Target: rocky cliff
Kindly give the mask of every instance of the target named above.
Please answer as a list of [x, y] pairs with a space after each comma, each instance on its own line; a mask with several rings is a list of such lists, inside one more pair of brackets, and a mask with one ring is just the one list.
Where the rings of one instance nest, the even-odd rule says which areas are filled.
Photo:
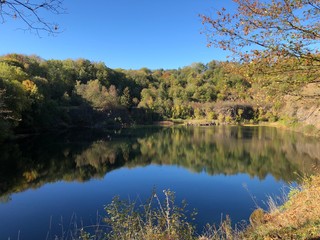
[[316, 82], [310, 83], [300, 89], [300, 92], [294, 94], [288, 95], [283, 96], [283, 106], [281, 109], [280, 113], [283, 117], [287, 117], [293, 121], [295, 121], [299, 124], [301, 124], [305, 127], [314, 128], [318, 131], [320, 131], [320, 81]]

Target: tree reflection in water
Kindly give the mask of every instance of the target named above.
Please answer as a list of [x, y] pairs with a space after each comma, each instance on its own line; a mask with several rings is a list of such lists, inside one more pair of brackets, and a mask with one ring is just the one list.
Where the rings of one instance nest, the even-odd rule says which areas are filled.
[[205, 172], [210, 175], [220, 174], [229, 175], [244, 173], [263, 180], [270, 173], [276, 180], [282, 180], [286, 182], [299, 181], [299, 176], [312, 173], [320, 164], [320, 143], [314, 138], [308, 137], [295, 133], [267, 127], [244, 127], [219, 126], [215, 127], [191, 127], [147, 128], [125, 129], [113, 132], [78, 131], [55, 135], [48, 135], [29, 138], [1, 145], [0, 167], [0, 202], [9, 201], [12, 193], [20, 192], [32, 188], [36, 188], [48, 182], [62, 181], [86, 181], [92, 178], [102, 178], [110, 171], [124, 166], [130, 168], [152, 164], [181, 166], [195, 172]]

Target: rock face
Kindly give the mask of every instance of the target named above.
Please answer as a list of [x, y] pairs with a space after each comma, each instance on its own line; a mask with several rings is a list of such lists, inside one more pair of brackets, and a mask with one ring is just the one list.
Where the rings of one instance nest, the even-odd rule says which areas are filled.
[[215, 108], [215, 112], [218, 114], [221, 114], [225, 116], [229, 116], [233, 119], [234, 119], [238, 116], [240, 112], [238, 111], [241, 111], [241, 118], [244, 119], [249, 120], [254, 118], [254, 115], [255, 111], [252, 105], [248, 104], [240, 103], [227, 102], [225, 103], [216, 104]]
[[318, 82], [310, 83], [305, 86], [301, 90], [301, 92], [296, 95], [288, 95], [284, 96], [284, 106], [281, 111], [281, 114], [295, 119], [300, 122], [306, 125], [312, 125], [319, 129], [320, 129], [320, 81]]

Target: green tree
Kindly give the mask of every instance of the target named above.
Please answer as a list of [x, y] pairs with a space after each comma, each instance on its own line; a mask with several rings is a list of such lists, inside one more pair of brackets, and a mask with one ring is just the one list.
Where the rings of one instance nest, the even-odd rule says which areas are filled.
[[79, 59], [74, 62], [76, 70], [77, 76], [77, 80], [81, 82], [82, 83], [86, 83], [91, 80], [97, 79], [96, 74], [96, 69], [94, 65], [88, 60], [84, 59]]
[[139, 107], [154, 109], [154, 105], [156, 97], [156, 89], [154, 89], [144, 88], [141, 92], [141, 100], [138, 106]]
[[6, 110], [2, 113], [9, 112], [10, 112], [10, 116], [9, 119], [13, 120], [14, 125], [17, 125], [18, 122], [21, 121], [21, 117], [23, 112], [28, 110], [30, 109], [30, 105], [31, 103], [26, 91], [22, 83], [16, 80], [9, 81], [0, 79], [0, 89], [2, 89], [1, 97], [2, 105], [6, 107]]
[[123, 91], [123, 93], [121, 97], [120, 96], [120, 101], [121, 105], [125, 106], [126, 107], [130, 107], [131, 105], [131, 100], [130, 91], [128, 87], [126, 87]]
[[0, 138], [0, 142], [2, 141], [10, 135], [10, 126], [9, 119], [11, 119], [13, 118], [12, 113], [7, 107], [5, 103], [5, 91], [4, 89], [0, 89], [0, 133], [1, 131]]
[[44, 77], [46, 76], [45, 61], [38, 56], [34, 55], [29, 56], [20, 54], [18, 54], [12, 53], [14, 54], [9, 54], [2, 56], [0, 61], [6, 63], [11, 66], [20, 67], [24, 72], [28, 74], [28, 76], [35, 76]]
[[103, 110], [113, 108], [119, 105], [117, 91], [114, 85], [111, 85], [109, 89], [101, 85], [101, 83], [97, 80], [91, 80], [86, 83], [87, 84], [82, 84], [79, 82], [77, 82], [76, 89], [76, 93], [86, 100], [91, 103], [94, 108]]
[[24, 80], [25, 80], [28, 78], [28, 74], [19, 66], [10, 65], [9, 63], [1, 61], [0, 64], [0, 75], [2, 79], [9, 80], [17, 80], [21, 82]]

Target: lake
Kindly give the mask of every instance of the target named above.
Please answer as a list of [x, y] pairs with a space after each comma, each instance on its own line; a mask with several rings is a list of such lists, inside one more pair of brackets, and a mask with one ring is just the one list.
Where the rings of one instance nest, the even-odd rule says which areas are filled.
[[112, 198], [117, 195], [126, 200], [134, 200], [143, 202], [149, 197], [154, 189], [161, 197], [163, 190], [169, 189], [175, 192], [177, 205], [185, 198], [189, 209], [197, 209], [198, 214], [195, 223], [200, 233], [206, 223], [217, 224], [228, 214], [234, 224], [248, 219], [251, 213], [257, 206], [267, 209], [267, 200], [271, 196], [276, 199], [289, 189], [290, 184], [297, 184], [304, 174], [312, 174], [320, 166], [320, 144], [319, 139], [304, 136], [300, 134], [269, 127], [216, 126], [212, 127], [179, 127], [165, 127], [133, 128], [111, 131], [78, 130], [30, 137], [0, 145], [0, 239], [20, 240], [53, 239], [57, 236], [66, 236], [67, 232], [75, 227], [94, 225], [105, 215], [104, 206], [111, 202]]

